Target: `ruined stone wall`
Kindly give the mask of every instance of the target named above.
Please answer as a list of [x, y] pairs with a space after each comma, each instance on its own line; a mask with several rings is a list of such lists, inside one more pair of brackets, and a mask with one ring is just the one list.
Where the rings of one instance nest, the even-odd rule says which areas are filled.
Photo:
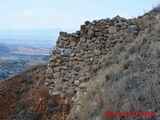
[[84, 83], [88, 81], [91, 77], [91, 76], [95, 75], [97, 70], [101, 67], [99, 60], [101, 57], [110, 53], [115, 44], [125, 44], [126, 41], [129, 36], [135, 37], [139, 32], [140, 28], [136, 23], [131, 20], [128, 20], [117, 16], [111, 19], [108, 19], [110, 18], [99, 20], [95, 20], [92, 22], [86, 21], [84, 25], [81, 25], [80, 30], [81, 31], [76, 31], [76, 33], [71, 34], [64, 32], [60, 32], [59, 38], [58, 38], [56, 46], [52, 52], [52, 56], [49, 60], [48, 67], [46, 74], [46, 87], [50, 94], [53, 95], [69, 94], [69, 95], [73, 96], [76, 92], [77, 91], [86, 87]]

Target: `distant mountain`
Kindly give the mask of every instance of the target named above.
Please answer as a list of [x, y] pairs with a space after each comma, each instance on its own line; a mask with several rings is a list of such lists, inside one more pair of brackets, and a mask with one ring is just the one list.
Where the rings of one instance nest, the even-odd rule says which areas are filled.
[[[65, 30], [57, 29], [31, 29], [29, 30], [22, 29], [18, 30], [0, 30], [0, 43], [10, 44], [17, 45], [33, 47], [38, 47], [53, 48], [54, 44], [55, 45], [58, 38], [59, 33], [60, 31], [64, 31]], [[76, 30], [67, 30], [65, 31], [70, 32], [74, 31]]]
[[9, 36], [7, 35], [22, 36], [58, 36], [60, 30], [61, 32], [61, 29], [27, 29], [29, 30], [25, 29], [20, 29], [16, 30], [0, 30], [0, 37], [1, 35], [5, 35]]
[[13, 58], [20, 58], [24, 57], [23, 58], [27, 57], [28, 59], [29, 55], [31, 59], [33, 57], [34, 59], [37, 55], [37, 58], [49, 55], [50, 49], [48, 48], [39, 48], [27, 47], [15, 45], [11, 45], [5, 44], [0, 43], [0, 55], [2, 60], [2, 57]]
[[0, 43], [8, 44], [13, 45], [17, 45], [31, 47], [39, 48], [40, 47], [49, 48], [53, 48], [53, 47], [56, 43], [57, 37], [51, 36], [53, 37], [43, 36], [0, 36]]
[[69, 32], [67, 33], [72, 33], [76, 31], [75, 29], [61, 30], [63, 29], [16, 29], [18, 30], [14, 29], [16, 30], [0, 30], [0, 36], [6, 35], [7, 36], [13, 36], [11, 35], [18, 36], [48, 36], [53, 37], [51, 36], [58, 37], [60, 31]]

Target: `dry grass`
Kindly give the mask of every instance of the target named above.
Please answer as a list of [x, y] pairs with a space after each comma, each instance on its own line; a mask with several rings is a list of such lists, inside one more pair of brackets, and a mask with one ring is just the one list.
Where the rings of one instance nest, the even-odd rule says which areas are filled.
[[[92, 81], [88, 89], [87, 94], [82, 97], [81, 100], [82, 109], [79, 114], [76, 114], [76, 120], [115, 120], [134, 120], [132, 119], [138, 120], [145, 119], [142, 117], [126, 117], [122, 118], [118, 117], [106, 117], [104, 113], [108, 110], [116, 111], [118, 112], [131, 111], [135, 113], [138, 111], [143, 111], [145, 112], [150, 111], [154, 112], [160, 111], [160, 93], [159, 95], [160, 87], [160, 73], [157, 71], [160, 71], [160, 42], [159, 44], [160, 38], [155, 29], [150, 35], [144, 33], [137, 38], [133, 43], [128, 44], [126, 50], [119, 55], [117, 59], [120, 60], [117, 65], [116, 60], [112, 60], [116, 56], [110, 54], [110, 58], [112, 61], [112, 64], [108, 65], [107, 64], [107, 68], [103, 69], [96, 78], [91, 78], [96, 80]], [[153, 120], [156, 118], [147, 117], [148, 120], [153, 119]], [[149, 29], [152, 30], [153, 28]]]

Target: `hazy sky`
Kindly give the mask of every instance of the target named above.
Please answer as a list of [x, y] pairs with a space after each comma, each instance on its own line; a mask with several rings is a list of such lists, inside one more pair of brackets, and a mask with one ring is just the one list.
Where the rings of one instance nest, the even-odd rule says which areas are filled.
[[91, 21], [95, 19], [99, 19], [106, 18], [110, 17], [111, 18], [117, 15], [119, 15], [126, 18], [136, 17], [140, 15], [142, 15], [152, 9], [152, 7], [158, 5], [160, 2], [159, 0], [0, 0], [0, 29], [52, 29], [56, 28], [65, 29], [79, 29], [79, 26], [84, 23], [84, 21], [88, 20]]

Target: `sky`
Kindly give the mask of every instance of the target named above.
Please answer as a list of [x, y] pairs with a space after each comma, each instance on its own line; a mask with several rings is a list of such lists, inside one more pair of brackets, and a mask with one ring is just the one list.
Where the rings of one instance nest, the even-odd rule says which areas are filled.
[[142, 15], [150, 10], [154, 7], [160, 4], [160, 0], [78, 0], [25, 0], [0, 0], [0, 30], [11, 29], [11, 30], [16, 29], [61, 29], [65, 30], [70, 29], [79, 29], [80, 25], [85, 24], [83, 23], [87, 20], [91, 21], [96, 20], [107, 18], [111, 18], [117, 15], [120, 15], [121, 17], [130, 18], [136, 17]]

